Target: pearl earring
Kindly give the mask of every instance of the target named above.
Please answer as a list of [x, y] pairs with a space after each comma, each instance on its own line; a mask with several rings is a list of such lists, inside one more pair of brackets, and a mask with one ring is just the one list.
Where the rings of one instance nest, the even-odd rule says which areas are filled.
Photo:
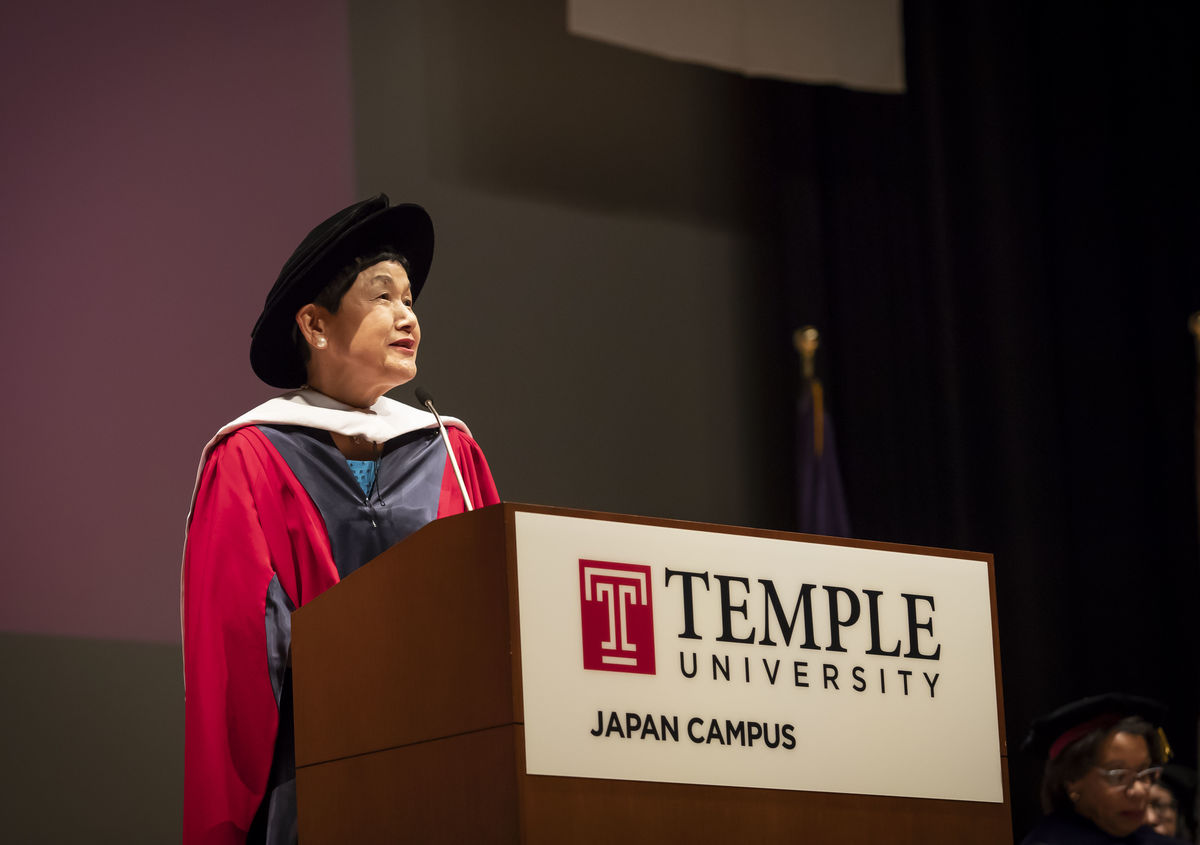
[[324, 348], [326, 345], [326, 340], [323, 338], [318, 338], [315, 345], [319, 348]]

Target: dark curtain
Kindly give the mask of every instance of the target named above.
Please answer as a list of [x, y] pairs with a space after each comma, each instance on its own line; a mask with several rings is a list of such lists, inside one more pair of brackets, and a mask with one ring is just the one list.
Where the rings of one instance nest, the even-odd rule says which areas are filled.
[[1037, 817], [1038, 764], [1017, 753], [1031, 718], [1074, 697], [1116, 688], [1158, 697], [1170, 706], [1167, 728], [1182, 761], [1195, 765], [1197, 701], [1196, 605], [1200, 580], [1193, 426], [1194, 353], [1186, 319], [1200, 307], [1200, 146], [1198, 4], [1138, 3], [907, 3], [904, 9], [908, 93], [898, 97], [761, 80], [752, 86], [763, 128], [764, 227], [774, 238], [778, 397], [773, 415], [791, 414], [791, 330], [810, 322], [823, 332], [818, 364], [836, 431], [850, 517], [856, 537], [992, 552], [995, 558], [1015, 834], [1020, 838]]

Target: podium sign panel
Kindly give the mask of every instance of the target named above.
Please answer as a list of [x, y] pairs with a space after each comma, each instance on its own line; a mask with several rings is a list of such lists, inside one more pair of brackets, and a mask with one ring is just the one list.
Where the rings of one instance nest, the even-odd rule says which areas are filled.
[[1011, 844], [991, 558], [984, 555], [508, 503], [434, 521], [300, 608], [291, 617], [299, 838], [306, 843], [446, 842], [602, 845], [608, 843], [795, 841], [916, 845]]
[[776, 538], [519, 511], [514, 514], [519, 607], [526, 774], [813, 791], [998, 803], [1004, 802], [989, 575], [986, 560], [828, 542]]

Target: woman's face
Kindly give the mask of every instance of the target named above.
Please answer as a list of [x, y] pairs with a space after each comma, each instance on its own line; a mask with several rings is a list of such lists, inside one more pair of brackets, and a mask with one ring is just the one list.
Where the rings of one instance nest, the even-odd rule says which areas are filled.
[[1149, 799], [1146, 811], [1145, 824], [1150, 825], [1157, 832], [1163, 835], [1171, 837], [1176, 836], [1178, 819], [1176, 800], [1170, 791], [1160, 784], [1154, 784], [1149, 791]]
[[306, 310], [312, 308], [314, 334], [305, 333], [313, 349], [309, 365], [309, 381], [312, 386], [349, 404], [367, 407], [386, 391], [411, 380], [417, 373], [416, 358], [420, 340], [420, 327], [414, 311], [409, 279], [402, 264], [388, 259], [364, 269], [343, 296], [337, 312], [331, 313], [318, 306], [305, 306], [297, 316], [304, 328]]
[[1149, 795], [1149, 785], [1136, 780], [1129, 786], [1111, 785], [1104, 772], [1121, 769], [1139, 773], [1152, 765], [1145, 737], [1120, 731], [1110, 735], [1099, 746], [1095, 764], [1078, 780], [1067, 784], [1069, 792], [1074, 800], [1076, 811], [1088, 818], [1102, 830], [1115, 837], [1127, 836], [1143, 824]]

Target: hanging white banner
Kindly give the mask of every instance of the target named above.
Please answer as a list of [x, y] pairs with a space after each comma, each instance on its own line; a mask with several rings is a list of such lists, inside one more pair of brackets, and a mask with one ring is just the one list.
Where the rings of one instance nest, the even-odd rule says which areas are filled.
[[746, 74], [819, 84], [831, 84], [884, 93], [904, 93], [905, 85], [901, 0], [652, 0], [567, 0], [567, 28], [570, 33], [671, 59], [697, 63]]

